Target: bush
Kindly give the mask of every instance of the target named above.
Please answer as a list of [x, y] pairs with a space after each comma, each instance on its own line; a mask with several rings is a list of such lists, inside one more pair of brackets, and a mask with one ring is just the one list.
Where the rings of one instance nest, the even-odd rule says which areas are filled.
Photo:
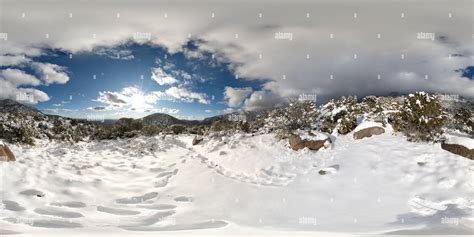
[[466, 108], [458, 108], [454, 113], [454, 114], [451, 119], [449, 124], [451, 128], [473, 135], [474, 131], [474, 119], [471, 110], [470, 110]]
[[350, 132], [355, 129], [357, 125], [357, 121], [355, 116], [351, 113], [352, 114], [347, 113], [347, 114], [338, 120], [338, 133], [344, 135]]
[[389, 101], [384, 101], [380, 98], [375, 96], [367, 96], [362, 100], [361, 107], [363, 111], [365, 114], [366, 120], [368, 120], [380, 123], [384, 126], [386, 125], [387, 119], [386, 114], [385, 116], [384, 110], [390, 109], [389, 108], [387, 108], [391, 106], [386, 103]]
[[440, 137], [442, 134], [442, 128], [445, 121], [445, 115], [440, 102], [437, 97], [428, 94], [424, 92], [418, 92], [414, 94], [411, 94], [405, 99], [400, 111], [393, 116], [392, 120], [394, 129], [402, 132], [407, 136], [409, 141], [439, 141]]
[[35, 143], [35, 134], [33, 129], [25, 123], [21, 122], [18, 126], [13, 127], [9, 127], [5, 125], [1, 125], [0, 128], [0, 133], [5, 140], [10, 143], [21, 143], [25, 144], [34, 145]]
[[296, 100], [292, 100], [287, 108], [277, 108], [270, 112], [267, 122], [271, 129], [276, 131], [280, 133], [290, 133], [295, 130], [300, 129], [304, 129], [311, 128], [318, 114], [318, 111], [315, 105], [312, 101], [304, 100], [300, 101]]
[[118, 132], [122, 134], [126, 132], [130, 132], [136, 130], [141, 130], [143, 126], [143, 124], [140, 120], [136, 120], [131, 118], [121, 118], [116, 122], [115, 127]]
[[181, 134], [186, 130], [186, 127], [181, 125], [172, 125], [171, 128], [172, 132], [176, 135]]
[[322, 132], [333, 133], [334, 130], [337, 130], [339, 134], [345, 135], [350, 132], [356, 127], [357, 123], [357, 115], [363, 113], [363, 109], [360, 104], [357, 103], [357, 98], [354, 96], [343, 96], [336, 101], [332, 100], [323, 106], [321, 115], [318, 120], [319, 120], [318, 127]]
[[154, 125], [144, 125], [141, 130], [142, 134], [146, 136], [153, 136], [157, 135], [162, 131], [161, 127]]

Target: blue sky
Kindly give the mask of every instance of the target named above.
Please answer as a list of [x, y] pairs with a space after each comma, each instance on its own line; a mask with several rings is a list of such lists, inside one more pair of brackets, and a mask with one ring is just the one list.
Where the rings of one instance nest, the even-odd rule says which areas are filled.
[[[65, 67], [70, 80], [64, 84], [41, 85], [36, 88], [49, 94], [50, 100], [38, 103], [35, 107], [48, 113], [53, 113], [73, 117], [83, 117], [90, 114], [102, 115], [106, 118], [131, 117], [139, 117], [156, 112], [172, 113], [174, 116], [191, 119], [199, 119], [223, 113], [230, 108], [224, 96], [225, 87], [240, 88], [252, 88], [252, 90], [259, 90], [264, 80], [246, 80], [238, 77], [229, 69], [228, 64], [217, 61], [210, 53], [204, 53], [198, 58], [188, 58], [181, 52], [171, 54], [161, 47], [145, 44], [128, 43], [112, 48], [98, 48], [90, 52], [71, 54], [55, 50], [49, 50], [46, 54], [33, 59], [37, 62], [50, 63]], [[110, 110], [94, 110], [108, 104], [97, 101], [100, 91], [119, 92], [128, 87], [134, 87], [145, 95], [157, 91], [164, 91], [172, 87], [185, 88], [190, 91], [204, 95], [208, 103], [203, 103], [196, 100], [191, 101], [169, 98], [160, 99], [152, 106], [156, 109], [134, 111], [129, 108]], [[152, 79], [152, 68], [160, 68], [179, 82], [170, 85], [161, 85]], [[197, 49], [191, 41], [184, 47], [188, 50]], [[177, 74], [185, 72], [192, 77], [187, 79]], [[33, 70], [25, 68], [24, 71], [34, 74]], [[161, 108], [173, 109], [161, 111]], [[119, 57], [120, 52], [126, 52]], [[239, 109], [239, 105], [233, 109]]]

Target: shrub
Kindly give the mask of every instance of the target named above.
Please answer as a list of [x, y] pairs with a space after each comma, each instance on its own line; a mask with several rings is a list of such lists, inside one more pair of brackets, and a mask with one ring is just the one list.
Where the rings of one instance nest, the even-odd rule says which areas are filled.
[[159, 126], [153, 125], [144, 125], [141, 130], [142, 134], [146, 136], [154, 136], [159, 134], [162, 130]]
[[119, 133], [123, 133], [132, 131], [137, 130], [141, 130], [143, 126], [143, 124], [140, 120], [136, 120], [131, 118], [121, 118], [116, 122], [115, 127]]
[[456, 110], [456, 111], [451, 122], [454, 128], [466, 133], [471, 134], [474, 132], [474, 119], [471, 110], [470, 110], [466, 108], [460, 108]]
[[407, 136], [409, 141], [439, 141], [442, 132], [442, 128], [445, 121], [445, 117], [442, 106], [436, 96], [430, 95], [424, 92], [417, 92], [406, 97], [400, 111], [394, 115], [395, 117], [391, 120], [394, 124], [394, 129], [402, 132]]
[[245, 133], [250, 133], [251, 129], [250, 128], [250, 124], [248, 122], [242, 121], [241, 122], [237, 122], [236, 125], [236, 129], [237, 131], [241, 131]]
[[333, 133], [335, 129], [340, 134], [346, 134], [352, 131], [356, 127], [357, 123], [357, 115], [363, 113], [363, 108], [357, 102], [357, 98], [354, 96], [343, 96], [336, 101], [332, 100], [326, 104], [322, 106], [322, 112], [318, 120], [318, 127], [322, 132]]
[[35, 143], [35, 134], [33, 129], [27, 124], [21, 121], [19, 125], [10, 127], [5, 125], [1, 125], [0, 128], [0, 133], [5, 140], [10, 143], [21, 143], [25, 144], [34, 145]]
[[295, 130], [300, 129], [304, 129], [311, 128], [318, 114], [318, 111], [315, 105], [312, 101], [304, 100], [301, 101], [297, 100], [292, 100], [287, 108], [277, 108], [270, 112], [267, 122], [271, 129], [283, 133], [289, 133]]
[[186, 130], [186, 127], [181, 125], [172, 125], [171, 128], [172, 132], [176, 135], [181, 134]]
[[389, 109], [390, 105], [386, 104], [391, 101], [390, 100], [386, 101], [384, 101], [380, 98], [375, 96], [368, 96], [363, 99], [361, 103], [361, 107], [363, 111], [365, 114], [366, 119], [372, 121], [380, 123], [384, 125], [385, 127], [386, 123], [387, 117], [383, 111]]
[[338, 120], [338, 130], [339, 134], [345, 135], [355, 129], [357, 125], [356, 117], [352, 113], [350, 114], [348, 113], [343, 117]]

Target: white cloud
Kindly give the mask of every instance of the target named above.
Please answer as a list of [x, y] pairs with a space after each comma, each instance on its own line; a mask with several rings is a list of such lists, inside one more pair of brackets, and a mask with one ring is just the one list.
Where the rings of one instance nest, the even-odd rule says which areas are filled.
[[249, 111], [255, 111], [272, 107], [273, 106], [286, 102], [283, 98], [271, 92], [267, 91], [254, 91], [249, 98], [245, 100], [243, 107], [244, 110]]
[[227, 114], [232, 113], [238, 111], [236, 109], [232, 108], [227, 108], [222, 111], [223, 114]]
[[16, 86], [25, 85], [29, 85], [36, 86], [41, 84], [41, 81], [36, 78], [35, 76], [28, 74], [23, 71], [17, 69], [13, 69], [7, 68], [9, 69], [1, 70], [0, 73], [0, 78], [2, 78]]
[[40, 102], [48, 101], [50, 99], [48, 95], [44, 92], [33, 88], [17, 88], [17, 86], [9, 81], [0, 78], [0, 99], [9, 99], [16, 100], [19, 102], [33, 104]]
[[163, 108], [158, 108], [145, 111], [146, 112], [158, 113], [173, 114], [178, 114], [180, 110], [178, 109], [171, 108], [165, 107], [161, 107]]
[[164, 107], [160, 108], [154, 108], [158, 101], [163, 100], [168, 100], [173, 99], [165, 93], [158, 91], [154, 91], [146, 93], [141, 90], [138, 87], [132, 86], [131, 87], [127, 87], [118, 92], [104, 91], [99, 92], [99, 97], [94, 101], [100, 102], [106, 104], [106, 106], [101, 106], [91, 107], [88, 109], [95, 110], [110, 110], [121, 111], [150, 112], [157, 112], [162, 113], [175, 114], [179, 112], [179, 110], [171, 108]]
[[239, 88], [225, 87], [224, 94], [224, 98], [228, 100], [227, 105], [231, 107], [236, 107], [240, 106], [245, 98], [253, 92], [252, 88], [248, 87], [243, 88]]
[[208, 104], [211, 102], [210, 101], [206, 99], [206, 95], [203, 93], [198, 93], [190, 91], [189, 90], [185, 88], [175, 87], [171, 87], [165, 91], [166, 94], [171, 96], [179, 100], [181, 100], [187, 102], [191, 102], [195, 100], [196, 100], [200, 103], [204, 104]]
[[116, 105], [116, 107], [120, 106], [120, 104], [126, 104], [124, 95], [120, 93], [107, 91], [102, 91], [104, 92], [99, 92], [99, 96], [97, 100], [99, 102]]
[[178, 82], [175, 78], [163, 71], [163, 69], [159, 68], [152, 68], [152, 73], [151, 78], [155, 81], [160, 85], [169, 85], [174, 84]]
[[65, 68], [58, 65], [53, 64], [49, 63], [43, 63], [35, 62], [31, 64], [35, 71], [41, 75], [41, 78], [47, 86], [48, 85], [53, 84], [53, 83], [64, 84], [69, 80], [69, 77], [65, 71]]
[[111, 47], [112, 48], [103, 47], [99, 47], [94, 50], [95, 54], [106, 57], [114, 59], [126, 60], [130, 60], [135, 58], [131, 50], [123, 49], [119, 49]]
[[0, 65], [5, 66], [12, 66], [20, 64], [29, 62], [31, 60], [23, 56], [15, 55], [0, 55]]
[[19, 88], [19, 86], [36, 86], [41, 84], [40, 80], [32, 75], [28, 74], [23, 71], [16, 69], [6, 69], [0, 71], [0, 99], [9, 99], [16, 100], [23, 103], [35, 104], [39, 102], [47, 101], [51, 98], [44, 92], [33, 88]]

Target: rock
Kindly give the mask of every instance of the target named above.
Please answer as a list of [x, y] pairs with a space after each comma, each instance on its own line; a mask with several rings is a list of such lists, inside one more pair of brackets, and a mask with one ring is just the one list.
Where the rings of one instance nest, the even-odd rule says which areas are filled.
[[420, 166], [423, 166], [427, 163], [425, 162], [418, 162], [416, 163]]
[[385, 132], [385, 129], [381, 127], [370, 127], [355, 131], [353, 135], [354, 139], [360, 139], [373, 136], [374, 135], [379, 135]]
[[199, 136], [195, 136], [192, 142], [192, 144], [193, 146], [199, 144], [203, 139], [203, 138]]
[[324, 175], [327, 174], [327, 171], [323, 170], [321, 170], [318, 172], [320, 175]]
[[[331, 141], [329, 138], [327, 138], [323, 140], [313, 140], [303, 139], [298, 135], [294, 134], [290, 134], [289, 139], [289, 144], [292, 149], [297, 151], [306, 147], [310, 149], [311, 150], [318, 150], [322, 148], [323, 147], [327, 147], [328, 145]], [[310, 133], [307, 134], [310, 136], [314, 136], [314, 134]]]
[[0, 143], [0, 161], [14, 161], [16, 160], [14, 155], [7, 145], [2, 143]]
[[441, 148], [452, 153], [465, 157], [472, 160], [474, 159], [474, 149], [469, 149], [462, 145], [456, 144], [442, 143], [441, 146]]

